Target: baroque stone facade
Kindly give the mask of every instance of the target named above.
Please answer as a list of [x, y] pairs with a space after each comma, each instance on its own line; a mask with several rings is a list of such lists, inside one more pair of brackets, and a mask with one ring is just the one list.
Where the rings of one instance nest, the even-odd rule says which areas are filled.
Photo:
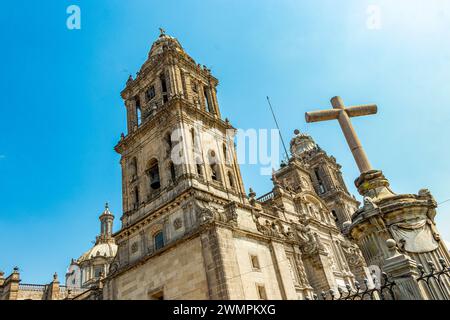
[[130, 77], [122, 94], [127, 111], [128, 135], [122, 135], [116, 149], [121, 155], [123, 203], [122, 227], [114, 236], [119, 249], [103, 285], [103, 299], [311, 299], [323, 290], [354, 285], [355, 280], [362, 281], [370, 276], [359, 249], [342, 234], [343, 225], [358, 208], [358, 203], [348, 191], [342, 178], [340, 166], [307, 135], [296, 131], [291, 143], [291, 159], [273, 174], [273, 190], [258, 199], [253, 191], [246, 195], [237, 161], [235, 147], [229, 134], [235, 130], [227, 119], [222, 120], [216, 94], [217, 80], [205, 66], [198, 65], [184, 50], [178, 41], [162, 32], [151, 48], [148, 58], [135, 78]]
[[[351, 149], [362, 173], [355, 183], [364, 200], [362, 206], [347, 189], [338, 163], [315, 143], [311, 136], [296, 130], [290, 142], [290, 157], [272, 175], [273, 189], [259, 198], [251, 188], [245, 192], [233, 140], [235, 131], [228, 119], [222, 120], [216, 94], [218, 81], [207, 67], [197, 64], [184, 50], [178, 41], [161, 30], [136, 78], [129, 78], [121, 94], [126, 108], [128, 133], [122, 135], [115, 149], [121, 156], [123, 211], [120, 230], [112, 235], [113, 216], [107, 205], [100, 217], [101, 230], [94, 247], [70, 264], [66, 277], [66, 286], [60, 286], [56, 274], [50, 285], [21, 285], [18, 268], [6, 279], [0, 272], [0, 299], [152, 299], [312, 299], [336, 292], [358, 293], [362, 283], [371, 291], [381, 287], [380, 271], [384, 271], [397, 284], [391, 297], [399, 299], [448, 299], [450, 295], [450, 279], [431, 285], [420, 283], [419, 271], [433, 272], [433, 264], [441, 264], [446, 271], [450, 261], [449, 253], [437, 230], [434, 222], [436, 202], [426, 188], [416, 194], [396, 195], [381, 171], [372, 170], [358, 139], [350, 140], [359, 147]], [[336, 110], [308, 113], [307, 122], [340, 119], [355, 136], [348, 117], [377, 112], [375, 105], [344, 108], [341, 99], [336, 97], [331, 100]]]

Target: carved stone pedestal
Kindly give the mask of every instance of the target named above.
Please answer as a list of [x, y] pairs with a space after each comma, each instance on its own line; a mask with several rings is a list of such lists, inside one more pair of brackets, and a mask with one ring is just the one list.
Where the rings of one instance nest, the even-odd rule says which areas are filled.
[[[448, 265], [450, 261], [449, 253], [436, 228], [434, 220], [436, 213], [435, 209], [437, 205], [430, 192], [426, 189], [422, 189], [417, 194], [395, 194], [389, 187], [389, 183], [380, 170], [371, 170], [361, 174], [355, 182], [359, 192], [364, 198], [364, 205], [352, 215], [352, 224], [347, 228], [348, 236], [357, 243], [361, 250], [368, 265], [377, 266], [383, 270], [388, 266], [387, 259], [391, 259], [389, 265], [390, 271], [395, 273], [395, 267], [392, 263], [392, 258], [385, 241], [392, 238], [400, 252], [406, 254], [414, 260], [416, 264], [428, 265], [427, 260], [439, 265], [439, 258], [444, 259]], [[450, 293], [450, 287], [446, 285], [444, 289]]]

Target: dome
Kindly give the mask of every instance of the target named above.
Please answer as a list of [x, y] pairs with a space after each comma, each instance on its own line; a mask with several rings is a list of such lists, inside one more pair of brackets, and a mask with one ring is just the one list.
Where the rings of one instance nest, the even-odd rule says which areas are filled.
[[117, 252], [117, 246], [114, 242], [110, 242], [108, 243], [99, 243], [82, 255], [78, 260], [79, 263], [90, 260], [98, 256], [101, 256], [107, 258], [114, 258]]
[[149, 57], [152, 57], [162, 53], [166, 48], [172, 48], [180, 52], [184, 51], [181, 45], [177, 39], [166, 34], [164, 30], [160, 27], [160, 35], [158, 39], [154, 42], [151, 48], [149, 55]]
[[291, 155], [298, 156], [304, 153], [304, 152], [312, 150], [317, 146], [312, 137], [304, 133], [301, 133], [297, 128], [294, 132], [295, 136], [291, 139], [290, 146]]

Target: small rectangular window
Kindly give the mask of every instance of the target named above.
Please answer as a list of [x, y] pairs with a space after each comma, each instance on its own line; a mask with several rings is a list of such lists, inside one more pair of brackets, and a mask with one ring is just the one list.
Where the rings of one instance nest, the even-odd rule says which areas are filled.
[[258, 298], [261, 300], [267, 300], [267, 296], [265, 286], [263, 285], [257, 284], [257, 288]]
[[163, 93], [166, 93], [167, 91], [167, 86], [165, 76], [166, 75], [162, 74], [160, 75], [161, 89]]
[[258, 256], [254, 255], [250, 255], [251, 263], [253, 270], [258, 270], [258, 271], [260, 270], [260, 266]]
[[210, 165], [211, 171], [211, 179], [215, 181], [216, 181], [220, 180], [218, 178], [218, 174], [217, 169], [218, 169], [216, 164], [212, 164]]
[[198, 88], [197, 83], [193, 81], [191, 84], [192, 88], [192, 91], [197, 93], [198, 92]]
[[319, 183], [319, 188], [320, 194], [321, 194], [325, 193], [325, 189], [322, 183], [320, 181]]
[[94, 272], [94, 276], [95, 278], [99, 278], [102, 272], [103, 269], [100, 265], [99, 267], [95, 267]]
[[154, 236], [154, 240], [155, 250], [157, 250], [161, 249], [164, 245], [164, 241], [163, 232], [159, 232]]
[[208, 88], [206, 87], [204, 87], [203, 91], [205, 103], [206, 109], [208, 112], [213, 113], [213, 110], [210, 99], [208, 92]]
[[155, 96], [155, 88], [152, 84], [152, 87], [151, 85], [147, 91], [147, 100], [149, 100], [149, 101], [153, 99]]
[[142, 121], [142, 113], [140, 100], [138, 95], [137, 97], [136, 95], [135, 100], [136, 118], [137, 124], [138, 126], [141, 125]]

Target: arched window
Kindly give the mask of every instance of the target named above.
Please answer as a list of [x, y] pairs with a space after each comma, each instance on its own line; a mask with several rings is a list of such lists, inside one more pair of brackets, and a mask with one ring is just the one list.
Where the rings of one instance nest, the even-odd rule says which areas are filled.
[[172, 157], [172, 151], [173, 147], [172, 136], [170, 132], [167, 132], [165, 135], [164, 139], [166, 144], [167, 156], [170, 157], [168, 158], [173, 160]]
[[139, 96], [137, 96], [135, 97], [136, 115], [137, 125], [139, 126], [142, 122], [142, 113], [140, 101]]
[[210, 150], [208, 153], [210, 170], [211, 178], [211, 180], [218, 181], [220, 181], [220, 174], [219, 167], [217, 163], [217, 158], [216, 154], [214, 150]]
[[130, 176], [133, 177], [135, 177], [137, 174], [137, 158], [135, 157], [133, 157], [130, 162], [129, 167]]
[[209, 95], [208, 94], [208, 87], [203, 87], [203, 92], [205, 101], [206, 111], [213, 113], [213, 109], [211, 104]]
[[228, 179], [230, 187], [234, 188], [232, 187], [234, 187], [234, 182], [233, 177], [231, 172], [229, 171], [227, 175], [228, 175]]
[[227, 148], [226, 144], [224, 142], [222, 147], [223, 149], [224, 162], [226, 163], [228, 161]]
[[164, 247], [164, 236], [162, 231], [156, 233], [153, 238], [154, 242], [154, 246], [155, 250], [158, 250]]
[[139, 193], [139, 188], [136, 186], [133, 191], [134, 201], [134, 208], [137, 208], [139, 205], [140, 200]]
[[217, 164], [216, 163], [212, 163], [210, 166], [211, 172], [211, 179], [215, 181], [220, 181], [219, 168]]
[[325, 187], [321, 178], [321, 174], [320, 173], [319, 168], [315, 168], [314, 171], [316, 178], [318, 182], [319, 190], [319, 194], [322, 194], [326, 192], [326, 191]]
[[197, 142], [195, 138], [195, 132], [194, 128], [191, 128], [190, 131], [192, 147], [192, 152], [195, 156], [197, 149], [198, 151], [196, 144]]
[[200, 158], [196, 158], [196, 169], [197, 175], [202, 176], [203, 176], [202, 163], [201, 159]]
[[103, 265], [99, 265], [101, 266], [95, 266], [94, 269], [94, 278], [99, 278], [101, 275], [103, 271]]
[[146, 92], [146, 96], [148, 101], [152, 100], [155, 96], [156, 95], [155, 90], [155, 89], [154, 85], [151, 85]]
[[153, 190], [156, 190], [160, 188], [160, 178], [159, 171], [158, 162], [154, 157], [153, 159], [149, 161], [147, 172], [149, 179], [150, 188]]
[[163, 99], [163, 103], [166, 103], [168, 100], [168, 96], [166, 78], [164, 73], [161, 73], [160, 78], [161, 87]]
[[176, 171], [175, 166], [173, 162], [170, 162], [169, 167], [171, 178], [172, 182], [174, 183], [176, 180]]
[[332, 215], [333, 216], [335, 221], [338, 221], [338, 218], [335, 210], [333, 210], [331, 211]]
[[166, 132], [165, 139], [165, 140], [167, 144], [169, 151], [171, 151], [173, 146], [171, 135], [171, 134], [169, 131], [167, 134]]

